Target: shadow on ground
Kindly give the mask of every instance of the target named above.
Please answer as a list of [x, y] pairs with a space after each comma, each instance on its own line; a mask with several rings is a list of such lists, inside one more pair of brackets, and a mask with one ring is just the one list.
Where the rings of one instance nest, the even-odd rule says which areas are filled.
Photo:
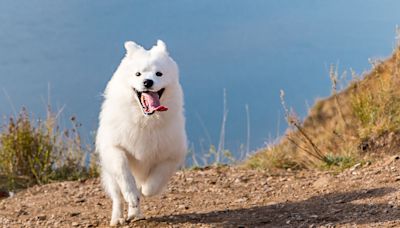
[[[312, 224], [319, 225], [325, 225], [329, 224], [334, 225], [350, 223], [353, 224], [365, 224], [379, 222], [393, 221], [400, 218], [400, 209], [388, 204], [374, 204], [367, 202], [372, 199], [392, 193], [397, 190], [393, 188], [376, 188], [342, 193], [332, 193], [319, 196], [315, 196], [303, 201], [279, 203], [266, 206], [261, 206], [232, 210], [216, 211], [205, 213], [196, 213], [182, 214], [170, 216], [147, 218], [147, 222], [174, 224], [207, 224], [221, 226], [244, 226], [283, 227], [307, 227]], [[353, 201], [357, 200], [363, 201], [361, 203]]]

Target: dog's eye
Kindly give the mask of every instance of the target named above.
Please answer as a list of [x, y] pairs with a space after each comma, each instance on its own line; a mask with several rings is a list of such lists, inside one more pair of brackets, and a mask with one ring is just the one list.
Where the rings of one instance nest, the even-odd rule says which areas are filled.
[[161, 77], [163, 74], [160, 72], [156, 72], [156, 76]]
[[138, 72], [135, 74], [137, 77], [141, 76], [141, 74], [142, 73]]

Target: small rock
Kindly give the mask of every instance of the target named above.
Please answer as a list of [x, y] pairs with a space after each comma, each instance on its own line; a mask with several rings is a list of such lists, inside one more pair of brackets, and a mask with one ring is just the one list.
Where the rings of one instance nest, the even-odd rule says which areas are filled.
[[361, 166], [361, 163], [358, 163], [354, 165], [354, 166], [350, 168], [350, 171], [353, 171], [357, 169]]
[[385, 208], [384, 213], [389, 213], [389, 211], [390, 210], [386, 209]]
[[47, 216], [46, 218], [46, 215], [41, 215], [37, 216], [37, 219], [40, 221], [46, 220]]
[[16, 212], [18, 217], [19, 216], [24, 215], [28, 215], [29, 213], [23, 209], [18, 210]]
[[82, 203], [86, 201], [84, 198], [79, 198], [81, 199], [78, 199], [74, 202], [77, 203]]
[[77, 216], [81, 214], [80, 212], [72, 212], [71, 211], [70, 216], [73, 217]]
[[71, 226], [72, 225], [74, 227], [78, 227], [79, 225], [80, 224], [76, 222], [72, 222]]
[[266, 206], [271, 206], [276, 205], [279, 203], [272, 201], [267, 203], [266, 202]]
[[313, 183], [313, 187], [316, 188], [321, 188], [326, 186], [329, 185], [329, 184], [331, 180], [331, 178], [324, 176], [321, 177]]
[[398, 155], [394, 155], [396, 156], [393, 156], [386, 161], [384, 165], [385, 166], [387, 166], [396, 161], [400, 159], [400, 156]]
[[344, 203], [346, 202], [342, 199], [335, 201], [335, 203], [340, 204]]
[[179, 204], [178, 209], [185, 209], [185, 210], [189, 209], [189, 206], [185, 205], [180, 205]]
[[249, 199], [245, 198], [240, 198], [234, 201], [237, 203], [242, 203], [247, 201]]
[[10, 196], [8, 195], [10, 195], [8, 191], [4, 190], [0, 190], [0, 198], [6, 198]]
[[333, 213], [336, 214], [342, 211], [342, 209], [336, 209], [332, 210]]

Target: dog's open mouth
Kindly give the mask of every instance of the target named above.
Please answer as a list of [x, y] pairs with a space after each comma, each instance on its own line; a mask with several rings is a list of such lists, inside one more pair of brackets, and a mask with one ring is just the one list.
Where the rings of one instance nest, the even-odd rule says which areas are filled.
[[169, 109], [168, 108], [160, 104], [160, 100], [163, 93], [165, 89], [164, 88], [156, 92], [152, 91], [144, 91], [140, 92], [135, 89], [134, 90], [137, 95], [140, 104], [143, 112], [146, 115], [151, 115], [155, 113], [155, 111], [166, 111]]

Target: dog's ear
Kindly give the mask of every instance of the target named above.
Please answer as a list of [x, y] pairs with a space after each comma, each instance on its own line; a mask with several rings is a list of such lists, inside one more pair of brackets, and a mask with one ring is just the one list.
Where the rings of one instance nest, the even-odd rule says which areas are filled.
[[130, 56], [136, 52], [140, 50], [143, 50], [143, 47], [139, 45], [132, 41], [126, 41], [124, 45], [126, 50], [126, 56], [128, 57]]
[[156, 45], [152, 47], [152, 51], [156, 51], [155, 52], [168, 54], [167, 48], [165, 43], [161, 40], [158, 40]]

